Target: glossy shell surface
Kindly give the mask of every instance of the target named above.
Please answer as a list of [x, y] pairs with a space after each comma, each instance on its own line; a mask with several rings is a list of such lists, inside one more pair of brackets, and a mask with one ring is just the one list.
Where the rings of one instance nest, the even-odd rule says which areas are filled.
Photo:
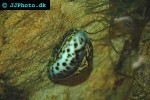
[[80, 31], [76, 29], [71, 29], [65, 34], [64, 35], [61, 41], [57, 44], [53, 50], [52, 54], [52, 58], [48, 66], [49, 73], [50, 77], [50, 79], [55, 80], [59, 80], [67, 78], [67, 77], [75, 75], [80, 73], [85, 69], [91, 66], [93, 54], [93, 48], [92, 44], [89, 39], [85, 31]]

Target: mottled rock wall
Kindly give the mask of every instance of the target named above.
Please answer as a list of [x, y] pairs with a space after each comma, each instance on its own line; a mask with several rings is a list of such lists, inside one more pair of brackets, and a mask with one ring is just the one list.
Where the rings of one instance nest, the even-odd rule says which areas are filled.
[[149, 100], [150, 96], [150, 82], [149, 84], [150, 76], [150, 36], [149, 31], [150, 33], [150, 26], [149, 28], [150, 23], [147, 23], [146, 27], [144, 28], [143, 33], [141, 36], [141, 37], [139, 45], [139, 50], [138, 55], [135, 61], [132, 66], [134, 68], [135, 68], [133, 76], [134, 76], [134, 80], [132, 86], [131, 86], [132, 88], [131, 89], [130, 98], [134, 100]]
[[[119, 55], [116, 54], [109, 43], [108, 37], [108, 30], [100, 31], [107, 27], [108, 27], [107, 18], [104, 14], [105, 13], [97, 12], [101, 9], [108, 9], [108, 5], [101, 7], [96, 7], [95, 13], [89, 13], [94, 10], [89, 7], [95, 5], [101, 1], [94, 0], [90, 3], [85, 0], [51, 0], [51, 10], [43, 11], [0, 11], [0, 25], [1, 23], [0, 31], [0, 98], [10, 100], [14, 99], [15, 100], [123, 100], [127, 100], [129, 92], [130, 85], [132, 81], [132, 78], [125, 77], [124, 75], [119, 75], [115, 73], [116, 66], [119, 60]], [[85, 30], [89, 33], [88, 35], [91, 40], [94, 47], [93, 68], [89, 76], [85, 73], [78, 78], [75, 78], [75, 81], [69, 81], [69, 80], [56, 83], [49, 80], [47, 72], [47, 65], [51, 57], [52, 50], [56, 44], [66, 32], [72, 28], [76, 28], [80, 29]], [[130, 66], [127, 66], [127, 72], [130, 73]]]

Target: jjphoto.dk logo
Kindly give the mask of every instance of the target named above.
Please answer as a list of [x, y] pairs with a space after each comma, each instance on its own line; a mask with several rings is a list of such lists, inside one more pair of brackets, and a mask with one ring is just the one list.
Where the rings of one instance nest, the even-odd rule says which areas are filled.
[[46, 4], [45, 3], [41, 3], [37, 5], [36, 4], [26, 3], [28, 4], [20, 3], [11, 3], [10, 5], [10, 9], [11, 8], [15, 7], [13, 8], [20, 7], [26, 7], [24, 8], [30, 7], [28, 8], [33, 7], [31, 8], [38, 7], [46, 7]]

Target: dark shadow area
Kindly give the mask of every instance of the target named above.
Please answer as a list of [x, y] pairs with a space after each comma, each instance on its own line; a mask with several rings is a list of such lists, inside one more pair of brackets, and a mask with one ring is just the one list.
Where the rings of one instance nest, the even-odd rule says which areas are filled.
[[87, 80], [89, 78], [90, 74], [92, 71], [92, 67], [90, 67], [90, 68], [77, 75], [68, 77], [68, 78], [62, 80], [58, 80], [54, 81], [56, 80], [51, 80], [53, 83], [67, 86], [75, 86], [80, 84]]
[[27, 98], [25, 97], [28, 97], [23, 95], [23, 90], [20, 90], [15, 87], [4, 84], [2, 84], [3, 88], [2, 86], [4, 94], [1, 94], [0, 96], [0, 100], [27, 100]]
[[[117, 65], [116, 66], [115, 71], [117, 74], [129, 77], [126, 73], [130, 73], [132, 61], [132, 57], [136, 56], [138, 54], [139, 48], [139, 43], [141, 36], [143, 32], [143, 30], [147, 22], [148, 21], [140, 21], [136, 20], [136, 27], [135, 27], [136, 29], [133, 34], [132, 36], [132, 40], [128, 41], [130, 40], [125, 41], [123, 48], [120, 53], [121, 55], [119, 59], [119, 61]], [[134, 55], [133, 53], [134, 51]], [[129, 68], [126, 68], [127, 67]], [[129, 72], [126, 72], [127, 71]]]

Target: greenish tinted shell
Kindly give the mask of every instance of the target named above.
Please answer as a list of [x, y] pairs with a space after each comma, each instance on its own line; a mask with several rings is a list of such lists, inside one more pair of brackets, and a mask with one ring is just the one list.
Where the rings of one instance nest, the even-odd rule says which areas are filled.
[[93, 47], [91, 42], [86, 34], [86, 32], [85, 31], [81, 31], [76, 29], [71, 29], [64, 35], [62, 39], [55, 47], [52, 53], [52, 58], [48, 66], [49, 73], [50, 77], [50, 79], [55, 80], [60, 80], [68, 77], [71, 76], [81, 73], [84, 69], [89, 68], [89, 66], [92, 62], [93, 54]]

